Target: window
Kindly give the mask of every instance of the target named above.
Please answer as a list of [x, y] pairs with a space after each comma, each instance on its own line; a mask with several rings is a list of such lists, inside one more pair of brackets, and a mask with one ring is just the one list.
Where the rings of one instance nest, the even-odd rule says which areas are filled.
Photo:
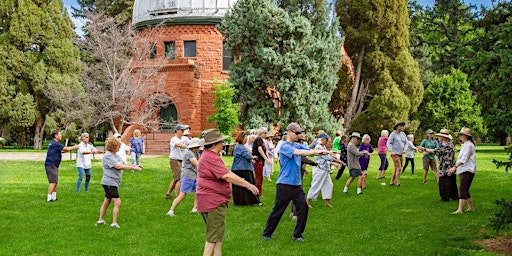
[[185, 41], [184, 44], [184, 57], [196, 57], [196, 41]]
[[172, 130], [174, 127], [178, 119], [178, 115], [177, 110], [174, 104], [170, 103], [168, 106], [162, 107], [160, 109], [160, 118], [161, 122], [160, 126], [162, 130]]
[[233, 57], [231, 52], [229, 48], [228, 50], [227, 43], [225, 42], [223, 42], [223, 53], [222, 66], [222, 70], [225, 71], [229, 71], [232, 63], [233, 63]]
[[151, 43], [150, 46], [150, 59], [155, 59], [157, 56], [157, 47], [155, 43]]
[[164, 46], [165, 56], [166, 59], [171, 60], [175, 59], [175, 42], [164, 42]]

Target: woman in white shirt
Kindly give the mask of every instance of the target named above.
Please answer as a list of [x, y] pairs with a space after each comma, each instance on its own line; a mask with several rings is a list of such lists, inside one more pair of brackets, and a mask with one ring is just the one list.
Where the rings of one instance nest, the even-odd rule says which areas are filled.
[[464, 204], [467, 204], [468, 208], [464, 211], [470, 212], [475, 210], [473, 204], [469, 190], [476, 172], [476, 157], [475, 144], [472, 137], [470, 128], [463, 127], [460, 131], [459, 134], [460, 141], [463, 143], [460, 151], [458, 157], [457, 161], [454, 167], [449, 170], [449, 174], [458, 173], [460, 178], [459, 199], [459, 204], [458, 209], [451, 214], [459, 214], [463, 213]]

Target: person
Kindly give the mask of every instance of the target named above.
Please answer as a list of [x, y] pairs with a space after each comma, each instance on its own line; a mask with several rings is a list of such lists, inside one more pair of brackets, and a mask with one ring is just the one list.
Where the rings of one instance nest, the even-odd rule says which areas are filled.
[[176, 135], [172, 137], [170, 141], [170, 151], [169, 158], [170, 158], [169, 162], [170, 166], [173, 176], [173, 178], [169, 186], [165, 196], [166, 199], [170, 198], [173, 190], [176, 189], [176, 196], [178, 196], [180, 189], [181, 181], [180, 183], [181, 174], [181, 170], [184, 151], [187, 149], [188, 140], [184, 135], [183, 137], [184, 132], [188, 127], [182, 124], [177, 124], [174, 130]]
[[257, 136], [254, 141], [252, 151], [252, 155], [257, 157], [254, 163], [255, 184], [258, 189], [260, 198], [262, 195], [263, 173], [263, 169], [264, 163], [272, 164], [271, 160], [268, 157], [265, 146], [264, 139], [267, 133], [267, 127], [262, 127], [257, 130]]
[[45, 161], [44, 165], [47, 177], [49, 184], [47, 192], [47, 202], [53, 202], [58, 200], [57, 197], [58, 175], [58, 169], [62, 159], [62, 153], [68, 152], [72, 150], [78, 149], [79, 145], [71, 146], [65, 146], [60, 143], [62, 136], [61, 132], [57, 130], [53, 130], [51, 133], [51, 137], [52, 139], [49, 144]]
[[84, 175], [85, 174], [86, 179], [84, 185], [84, 191], [89, 193], [89, 187], [90, 183], [92, 162], [91, 161], [91, 155], [96, 153], [100, 154], [104, 152], [98, 150], [91, 144], [89, 144], [89, 134], [85, 132], [81, 134], [80, 139], [81, 143], [79, 143], [77, 153], [76, 165], [78, 174], [76, 185], [76, 192], [79, 193]]
[[[347, 163], [347, 150], [348, 136], [346, 135], [342, 135], [341, 138], [340, 149], [339, 160], [340, 160], [345, 163]], [[347, 165], [346, 164], [342, 164], [335, 178], [337, 180], [339, 180], [341, 177]]]
[[105, 192], [105, 197], [100, 209], [100, 214], [96, 225], [105, 225], [106, 223], [104, 219], [106, 212], [112, 201], [114, 202], [113, 212], [111, 227], [116, 228], [120, 228], [118, 221], [118, 217], [121, 205], [121, 200], [118, 191], [118, 187], [120, 186], [123, 174], [123, 170], [136, 170], [140, 171], [142, 169], [140, 166], [132, 164], [124, 164], [121, 158], [116, 153], [120, 148], [121, 144], [118, 139], [112, 137], [107, 139], [106, 150], [102, 160], [103, 176], [101, 182]]
[[252, 155], [252, 152], [253, 144], [257, 136], [258, 135], [250, 134], [247, 137], [247, 141], [244, 145], [244, 146]]
[[201, 214], [206, 226], [206, 240], [203, 255], [222, 255], [222, 243], [224, 236], [227, 210], [231, 197], [231, 183], [248, 189], [256, 196], [259, 192], [257, 187], [228, 170], [225, 166], [219, 154], [225, 144], [223, 142], [228, 136], [222, 136], [219, 130], [215, 128], [205, 131], [204, 137], [204, 150], [198, 162], [197, 192], [196, 193], [197, 209]]
[[131, 155], [131, 161], [132, 165], [142, 166], [140, 164], [140, 159], [141, 155], [145, 153], [145, 144], [144, 139], [141, 135], [141, 133], [139, 129], [135, 129], [133, 133], [133, 137], [130, 139]]
[[286, 141], [287, 137], [287, 133], [285, 132], [284, 132], [281, 138], [277, 144], [275, 148], [274, 155], [275, 153], [275, 162], [278, 162], [279, 160], [279, 151], [283, 143]]
[[385, 178], [385, 172], [386, 172], [389, 165], [389, 163], [387, 157], [387, 143], [389, 134], [389, 130], [381, 130], [381, 135], [378, 141], [378, 153], [380, 160], [380, 164], [378, 172], [377, 179], [380, 179]]
[[268, 181], [272, 181], [271, 176], [273, 172], [274, 165], [274, 161], [273, 160], [275, 152], [275, 148], [274, 144], [272, 140], [274, 136], [271, 132], [266, 135], [265, 145], [268, 159], [269, 159], [271, 163], [265, 162], [264, 166], [263, 175]]
[[272, 235], [289, 203], [292, 201], [296, 208], [297, 216], [297, 222], [292, 237], [292, 241], [305, 241], [302, 235], [305, 229], [308, 215], [308, 208], [303, 188], [302, 187], [302, 181], [300, 172], [301, 160], [301, 156], [328, 154], [333, 152], [325, 150], [312, 150], [298, 143], [298, 137], [304, 130], [296, 123], [290, 123], [287, 127], [287, 141], [280, 147], [280, 171], [276, 183], [276, 197], [274, 206], [268, 217], [262, 236], [266, 240], [271, 240]]
[[[312, 149], [314, 149], [316, 147], [318, 140], [318, 135], [325, 133], [325, 131], [323, 130], [318, 130], [317, 135], [316, 135], [311, 143], [312, 144], [309, 144], [309, 148]], [[308, 145], [304, 145], [307, 146], [308, 146]]]
[[336, 131], [335, 138], [333, 139], [332, 146], [332, 151], [336, 152], [340, 152], [341, 150], [341, 145], [342, 137], [341, 139], [342, 133], [343, 132], [339, 131], [340, 130]]
[[474, 177], [476, 173], [476, 156], [475, 143], [471, 133], [471, 129], [464, 127], [459, 131], [459, 138], [462, 143], [461, 149], [458, 156], [455, 166], [450, 169], [448, 174], [458, 173], [460, 182], [459, 191], [459, 205], [457, 210], [452, 214], [459, 214], [463, 213], [463, 208], [466, 203], [467, 206], [466, 212], [471, 212], [475, 210], [471, 196], [470, 191], [469, 191]]
[[423, 140], [420, 144], [420, 148], [423, 152], [423, 167], [424, 171], [423, 178], [423, 184], [427, 184], [427, 176], [429, 169], [429, 168], [433, 170], [436, 181], [437, 183], [438, 181], [438, 173], [437, 166], [436, 157], [435, 153], [428, 153], [423, 149], [435, 149], [438, 147], [438, 143], [434, 138], [434, 134], [433, 130], [429, 129], [427, 131], [427, 138]]
[[126, 154], [130, 152], [131, 150], [132, 149], [121, 140], [122, 136], [118, 133], [116, 133], [112, 136], [115, 138], [119, 140], [121, 144], [119, 151], [116, 154], [120, 156], [123, 161], [124, 165], [125, 164], [127, 163], [127, 159]]
[[394, 169], [389, 185], [394, 185], [396, 181], [396, 186], [400, 186], [400, 175], [401, 173], [403, 160], [402, 155], [405, 154], [405, 150], [407, 143], [407, 137], [403, 131], [405, 123], [400, 121], [395, 124], [393, 128], [393, 131], [389, 137], [386, 146], [387, 150], [391, 152], [391, 156], [393, 161]]
[[[311, 187], [308, 192], [306, 200], [309, 208], [312, 208], [311, 204], [311, 200], [316, 199], [321, 191], [324, 200], [325, 206], [329, 207], [333, 207], [330, 201], [332, 197], [333, 185], [330, 174], [332, 164], [339, 168], [342, 163], [340, 160], [330, 155], [319, 155], [315, 157], [316, 167], [313, 167], [313, 175], [311, 185]], [[331, 138], [325, 133], [323, 133], [318, 135], [317, 141], [316, 150], [326, 150], [326, 145]]]
[[438, 158], [439, 185], [439, 194], [441, 198], [441, 201], [447, 202], [451, 200], [458, 200], [458, 193], [456, 181], [456, 175], [448, 175], [448, 171], [454, 166], [455, 150], [455, 145], [451, 142], [452, 138], [448, 129], [441, 129], [439, 133], [434, 135], [438, 137], [439, 143], [439, 147], [436, 149], [425, 149], [427, 152], [436, 154]]
[[[233, 155], [234, 157], [232, 166], [231, 171], [238, 176], [244, 179], [250, 183], [254, 185], [255, 184], [254, 171], [254, 166], [252, 160], [256, 158], [256, 156], [252, 156], [251, 154], [244, 146], [247, 140], [247, 136], [245, 131], [240, 131], [235, 139], [236, 143]], [[233, 202], [236, 205], [262, 205], [259, 197], [253, 194], [248, 190], [246, 188], [235, 185], [232, 186]]]
[[348, 190], [351, 183], [355, 178], [358, 178], [357, 185], [357, 189], [356, 191], [358, 195], [362, 194], [362, 178], [361, 180], [362, 172], [361, 167], [358, 159], [369, 152], [365, 150], [359, 151], [356, 145], [360, 141], [361, 137], [359, 132], [353, 132], [350, 136], [350, 141], [347, 147], [347, 163], [350, 176], [347, 181], [343, 190], [343, 193], [348, 193]]
[[374, 153], [374, 149], [370, 143], [371, 139], [369, 135], [368, 134], [364, 134], [362, 138], [362, 142], [359, 148], [360, 153], [361, 152], [369, 152], [359, 157], [359, 165], [360, 163], [362, 173], [361, 178], [362, 179], [361, 184], [361, 188], [364, 189], [366, 188], [367, 172], [370, 160], [370, 155]]
[[[197, 177], [198, 151], [204, 142], [198, 138], [192, 138], [188, 144], [187, 149], [183, 155], [182, 166], [182, 171], [180, 176], [181, 183], [179, 195], [174, 199], [170, 209], [166, 215], [171, 217], [175, 217], [175, 209], [186, 196], [186, 195], [196, 191], [197, 182], [196, 181]], [[197, 204], [194, 198], [194, 205], [190, 213], [197, 213]]]
[[408, 141], [407, 141], [405, 157], [406, 160], [402, 170], [402, 173], [404, 173], [409, 163], [411, 163], [412, 176], [413, 174], [414, 176], [414, 169], [415, 161], [414, 163], [415, 152], [418, 151], [418, 148], [414, 146], [413, 141], [414, 143], [414, 135], [412, 134], [408, 134], [407, 137]]

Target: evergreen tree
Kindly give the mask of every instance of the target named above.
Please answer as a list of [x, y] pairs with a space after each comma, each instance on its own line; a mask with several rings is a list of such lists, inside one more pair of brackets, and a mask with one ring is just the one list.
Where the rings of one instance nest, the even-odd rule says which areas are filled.
[[236, 128], [239, 123], [238, 118], [240, 107], [238, 104], [233, 103], [233, 98], [235, 94], [235, 90], [229, 82], [225, 81], [225, 82], [215, 85], [214, 93], [215, 97], [213, 108], [217, 111], [211, 115], [207, 118], [208, 122], [216, 122], [216, 127], [220, 130], [222, 134], [230, 135], [234, 132]]
[[0, 118], [4, 121], [8, 120], [12, 129], [20, 129], [27, 127], [33, 127], [34, 149], [41, 149], [43, 134], [46, 129], [56, 128], [49, 125], [51, 123], [60, 127], [70, 126], [72, 122], [85, 117], [77, 114], [78, 109], [82, 104], [83, 89], [78, 80], [78, 73], [80, 69], [79, 52], [72, 42], [74, 36], [73, 27], [61, 1], [47, 0], [33, 1], [22, 0], [1, 2], [2, 14], [0, 41], [0, 101], [2, 107]]
[[[351, 89], [352, 95], [345, 114], [346, 128], [368, 132], [375, 138], [380, 129], [390, 129], [397, 120], [409, 122], [410, 115], [417, 111], [423, 95], [423, 87], [420, 81], [419, 68], [417, 63], [412, 57], [408, 50], [409, 44], [409, 19], [406, 0], [379, 1], [363, 0], [338, 0], [336, 4], [336, 9], [346, 36], [345, 48], [357, 67], [355, 84], [346, 84], [342, 86]], [[408, 124], [408, 128], [415, 129]]]
[[130, 23], [131, 21], [133, 10], [134, 0], [77, 0], [79, 8], [72, 7], [73, 12], [73, 16], [77, 17], [86, 18], [88, 13], [102, 13], [110, 17], [114, 17], [119, 23], [124, 24]]
[[256, 127], [260, 122], [285, 125], [292, 121], [297, 122], [308, 129], [321, 128], [331, 132], [340, 128], [327, 107], [336, 85], [337, 75], [341, 61], [340, 50], [341, 40], [336, 22], [332, 26], [326, 1], [309, 1], [289, 0], [285, 1], [261, 0], [239, 0], [225, 17], [218, 28], [227, 40], [227, 44], [238, 60], [233, 65], [230, 74], [230, 79], [238, 93], [234, 99], [241, 104], [241, 120], [243, 126]]

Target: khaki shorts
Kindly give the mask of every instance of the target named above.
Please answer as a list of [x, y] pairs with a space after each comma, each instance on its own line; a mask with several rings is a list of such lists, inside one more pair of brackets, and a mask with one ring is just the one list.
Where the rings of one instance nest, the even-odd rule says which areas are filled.
[[393, 164], [395, 169], [401, 169], [402, 167], [403, 159], [401, 155], [392, 155]]
[[424, 170], [428, 170], [429, 168], [429, 166], [432, 170], [437, 171], [437, 163], [435, 159], [425, 158], [422, 159], [423, 163], [423, 168]]
[[180, 160], [170, 159], [170, 167], [173, 175], [173, 179], [177, 181], [181, 179], [181, 173], [182, 161]]
[[206, 226], [206, 241], [210, 243], [222, 242], [224, 236], [225, 230], [225, 226], [227, 210], [228, 209], [226, 204], [222, 204], [213, 210], [209, 212], [201, 213], [205, 222]]

